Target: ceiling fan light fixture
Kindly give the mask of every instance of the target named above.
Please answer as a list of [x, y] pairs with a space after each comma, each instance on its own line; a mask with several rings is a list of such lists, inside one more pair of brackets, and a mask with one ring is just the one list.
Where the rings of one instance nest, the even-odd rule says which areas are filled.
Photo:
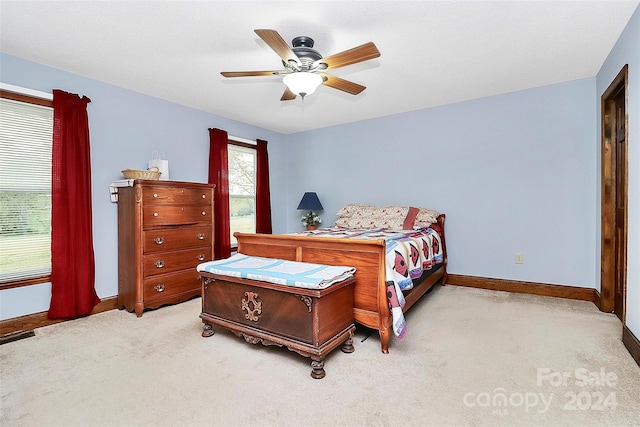
[[309, 72], [295, 72], [284, 76], [283, 82], [295, 95], [304, 97], [313, 94], [318, 86], [324, 82], [321, 76], [317, 74]]

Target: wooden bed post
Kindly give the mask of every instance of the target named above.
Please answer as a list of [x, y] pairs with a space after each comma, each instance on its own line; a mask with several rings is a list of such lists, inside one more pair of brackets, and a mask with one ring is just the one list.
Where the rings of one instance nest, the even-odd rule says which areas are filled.
[[385, 264], [386, 250], [380, 252], [378, 263], [378, 309], [380, 326], [379, 327], [379, 334], [381, 342], [381, 349], [382, 353], [386, 354], [390, 353], [388, 348], [391, 335], [391, 328], [392, 318], [387, 295]]
[[443, 276], [441, 281], [441, 285], [445, 285], [448, 279], [447, 266], [447, 246], [445, 240], [445, 222], [446, 214], [440, 214], [437, 219], [437, 224], [441, 227], [441, 231], [440, 235], [441, 239], [443, 256], [442, 269], [443, 267]]

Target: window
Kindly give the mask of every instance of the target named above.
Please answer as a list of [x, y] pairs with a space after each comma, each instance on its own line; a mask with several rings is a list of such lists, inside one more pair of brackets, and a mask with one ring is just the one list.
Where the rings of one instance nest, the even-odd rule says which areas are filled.
[[234, 232], [255, 233], [256, 179], [256, 149], [248, 144], [229, 141], [228, 150], [228, 167], [230, 224], [231, 242], [231, 247], [237, 247], [237, 242], [233, 235]]
[[3, 254], [0, 258], [0, 283], [5, 287], [21, 286], [26, 284], [48, 282], [51, 269], [51, 173], [53, 118], [52, 101], [2, 91], [0, 99], [0, 250]]

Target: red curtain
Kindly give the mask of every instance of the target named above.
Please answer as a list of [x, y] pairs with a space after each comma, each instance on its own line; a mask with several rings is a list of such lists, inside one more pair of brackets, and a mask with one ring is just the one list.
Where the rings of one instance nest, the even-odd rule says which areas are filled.
[[269, 169], [267, 145], [267, 141], [257, 139], [256, 191], [256, 232], [271, 234], [272, 230], [270, 200]]
[[230, 246], [230, 224], [228, 172], [228, 136], [227, 132], [219, 129], [209, 129], [210, 143], [208, 183], [215, 184], [214, 197], [214, 259], [224, 259], [229, 257], [231, 253]]
[[89, 131], [87, 109], [90, 99], [58, 90], [53, 90], [54, 124], [52, 154], [52, 205], [51, 240], [52, 270], [51, 274], [52, 294], [48, 317], [54, 319], [72, 318], [90, 314], [95, 305], [100, 302], [95, 290], [95, 265], [93, 245], [92, 221], [91, 169]]

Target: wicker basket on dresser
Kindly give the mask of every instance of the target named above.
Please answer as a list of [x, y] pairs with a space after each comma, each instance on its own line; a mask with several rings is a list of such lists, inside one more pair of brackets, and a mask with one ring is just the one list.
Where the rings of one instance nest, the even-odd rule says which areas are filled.
[[132, 187], [122, 187], [118, 189], [118, 308], [125, 308], [129, 311], [135, 311], [138, 317], [142, 316], [143, 309], [156, 308], [162, 305], [181, 302], [200, 294], [201, 290], [199, 276], [196, 267], [201, 262], [213, 259], [213, 195], [214, 185], [172, 181], [135, 180]]

